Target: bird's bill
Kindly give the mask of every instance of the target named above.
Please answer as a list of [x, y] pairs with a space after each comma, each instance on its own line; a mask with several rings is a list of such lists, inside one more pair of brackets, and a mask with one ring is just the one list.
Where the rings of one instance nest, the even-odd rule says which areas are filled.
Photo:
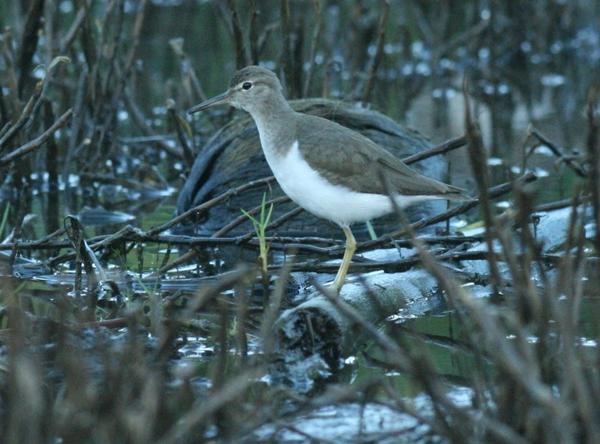
[[188, 110], [188, 114], [193, 114], [206, 109], [212, 106], [214, 106], [227, 103], [230, 97], [229, 90], [223, 93], [209, 99], [193, 107]]

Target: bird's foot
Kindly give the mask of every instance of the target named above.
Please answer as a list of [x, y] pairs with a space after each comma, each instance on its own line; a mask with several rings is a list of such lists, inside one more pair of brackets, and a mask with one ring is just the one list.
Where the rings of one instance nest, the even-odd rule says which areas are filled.
[[345, 283], [337, 278], [333, 281], [329, 282], [326, 285], [327, 288], [335, 292], [335, 294], [339, 294], [344, 284]]

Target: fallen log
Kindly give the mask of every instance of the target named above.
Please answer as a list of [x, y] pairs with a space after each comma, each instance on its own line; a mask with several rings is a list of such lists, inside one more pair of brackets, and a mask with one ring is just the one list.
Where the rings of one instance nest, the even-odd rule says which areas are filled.
[[[299, 305], [282, 313], [276, 323], [280, 349], [285, 351], [287, 364], [293, 364], [295, 359], [300, 363], [314, 356], [320, 356], [330, 368], [337, 368], [341, 357], [349, 354], [358, 342], [353, 324], [336, 306], [334, 302], [317, 291], [308, 296], [307, 300]], [[364, 275], [361, 279], [346, 283], [338, 297], [362, 315], [367, 322], [377, 324], [390, 316], [402, 313], [408, 317], [413, 317], [429, 310], [436, 305], [437, 284], [434, 278], [424, 270], [416, 269], [401, 273], [388, 273], [376, 272]]]

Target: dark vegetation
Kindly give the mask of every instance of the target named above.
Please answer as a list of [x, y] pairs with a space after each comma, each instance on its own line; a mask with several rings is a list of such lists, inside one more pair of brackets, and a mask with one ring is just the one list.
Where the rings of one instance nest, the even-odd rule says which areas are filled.
[[[331, 442], [318, 433], [299, 428], [298, 422], [328, 406], [358, 405], [361, 417], [373, 404], [417, 419], [415, 425], [375, 431], [362, 421], [346, 437], [349, 442], [600, 442], [600, 384], [597, 328], [591, 347], [583, 345], [582, 326], [588, 299], [596, 299], [600, 216], [600, 133], [597, 101], [600, 45], [590, 35], [600, 14], [593, 2], [469, 2], [357, 2], [340, 7], [328, 1], [220, 1], [204, 6], [207, 17], [182, 39], [171, 39], [166, 80], [148, 72], [157, 69], [146, 39], [156, 24], [161, 2], [32, 0], [0, 3], [0, 276], [0, 434], [6, 443], [66, 442], [280, 442], [288, 435], [307, 442]], [[448, 119], [447, 92], [452, 88], [475, 104], [464, 112], [465, 134], [437, 148], [440, 153], [466, 145], [467, 175], [478, 199], [359, 244], [359, 253], [381, 247], [414, 248], [408, 256], [391, 261], [357, 261], [352, 271], [402, 271], [420, 266], [435, 278], [440, 297], [460, 322], [463, 341], [444, 345], [469, 356], [469, 375], [456, 382], [440, 371], [426, 346], [437, 339], [396, 322], [375, 325], [364, 314], [316, 282], [315, 287], [351, 325], [357, 342], [370, 344], [359, 354], [379, 375], [349, 380], [343, 368], [310, 377], [318, 382], [307, 392], [276, 378], [286, 359], [275, 334], [280, 309], [291, 304], [291, 270], [329, 272], [336, 267], [323, 262], [342, 253], [336, 239], [277, 236], [278, 220], [271, 221], [267, 234], [271, 264], [265, 277], [257, 267], [219, 256], [225, 249], [242, 245], [252, 264], [262, 244], [253, 229], [235, 236], [186, 236], [168, 231], [186, 218], [227, 203], [229, 197], [271, 182], [261, 177], [216, 197], [173, 219], [170, 213], [149, 223], [143, 219], [160, 208], [155, 201], [181, 184], [208, 138], [233, 117], [229, 111], [216, 112], [191, 125], [184, 110], [208, 96], [205, 91], [222, 88], [236, 67], [265, 61], [282, 76], [290, 98], [319, 96], [374, 103], [393, 115], [402, 116], [429, 86], [442, 93], [432, 110], [441, 128]], [[531, 127], [526, 141], [516, 140], [506, 125], [522, 102], [529, 113], [548, 91], [535, 77], [558, 72], [569, 84], [549, 93], [560, 125], [549, 137]], [[540, 145], [551, 151], [562, 186], [549, 203], [528, 164]], [[537, 237], [536, 224], [541, 214], [560, 208], [571, 208], [558, 248], [548, 251]], [[467, 213], [485, 226], [483, 234], [460, 237], [447, 230], [417, 238], [414, 231]], [[131, 225], [104, 225], [91, 236], [84, 220], [97, 206], [139, 215]], [[428, 403], [425, 408], [383, 376], [387, 371], [403, 374]], [[218, 59], [208, 60], [185, 49], [195, 39], [218, 43]], [[485, 145], [476, 120], [483, 105], [491, 110], [489, 147]], [[490, 171], [489, 155], [506, 157], [514, 167], [497, 176]], [[194, 345], [211, 356], [200, 362], [182, 359]], [[459, 403], [451, 394], [457, 383], [468, 388], [468, 402]], [[492, 200], [510, 192], [511, 207], [501, 213]], [[59, 283], [52, 292], [36, 287], [33, 278]], [[166, 273], [191, 260], [204, 264], [197, 269]], [[464, 261], [485, 261], [485, 273], [470, 271]], [[275, 252], [307, 254], [284, 263]], [[488, 298], [475, 297], [474, 286], [485, 287]], [[583, 132], [583, 151], [572, 150]]]

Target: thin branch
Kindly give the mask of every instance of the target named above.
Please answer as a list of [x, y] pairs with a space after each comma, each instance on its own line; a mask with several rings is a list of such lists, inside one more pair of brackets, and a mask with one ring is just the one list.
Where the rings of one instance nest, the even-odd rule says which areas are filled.
[[464, 146], [467, 144], [467, 139], [466, 134], [458, 137], [451, 139], [431, 148], [427, 149], [404, 158], [403, 161], [404, 163], [409, 164], [415, 163], [437, 155], [444, 154]]
[[72, 109], [68, 109], [52, 126], [39, 136], [0, 158], [0, 168], [5, 166], [18, 159], [41, 147], [58, 129], [62, 127], [68, 122], [72, 115]]
[[362, 102], [368, 102], [375, 84], [375, 78], [379, 67], [383, 58], [384, 52], [385, 34], [389, 15], [390, 5], [388, 0], [383, 1], [383, 10], [378, 27], [378, 37], [376, 47], [376, 52], [371, 65], [362, 97]]
[[599, 124], [596, 118], [596, 114], [595, 110], [596, 102], [593, 91], [588, 99], [587, 116], [588, 121], [587, 150], [588, 160], [590, 167], [590, 178], [589, 183], [591, 200], [596, 227], [594, 239], [594, 246], [596, 250], [596, 254], [600, 254], [600, 162], [600, 147]]
[[20, 70], [17, 89], [19, 97], [22, 97], [25, 87], [30, 80], [30, 72], [34, 55], [38, 44], [42, 22], [45, 0], [33, 0], [30, 4], [20, 46], [18, 66]]
[[[494, 250], [494, 238], [498, 235], [496, 223], [493, 217], [488, 189], [490, 180], [487, 162], [487, 153], [485, 149], [480, 131], [477, 124], [472, 118], [466, 80], [463, 89], [463, 94], [465, 102], [465, 124], [468, 142], [468, 146], [469, 158], [473, 175], [477, 184], [481, 206], [481, 212], [485, 227], [487, 249], [491, 254]], [[490, 254], [489, 266], [491, 277], [495, 287], [495, 291], [500, 289], [502, 280], [496, 261], [495, 255]]]
[[227, 0], [227, 4], [229, 9], [231, 23], [231, 27], [233, 35], [233, 39], [235, 44], [236, 56], [236, 64], [238, 69], [242, 68], [248, 64], [245, 47], [243, 33], [235, 0]]
[[[393, 260], [366, 262], [352, 262], [350, 265], [350, 271], [357, 273], [363, 273], [381, 270], [385, 272], [403, 272], [408, 270], [417, 265], [421, 264], [422, 258], [418, 254], [405, 258]], [[452, 251], [448, 252], [432, 255], [434, 259], [441, 262], [446, 261], [488, 261], [491, 254], [487, 251]], [[326, 263], [315, 261], [308, 261], [294, 264], [293, 271], [335, 273], [339, 268], [339, 264], [335, 263]], [[561, 255], [546, 254], [541, 257], [546, 263], [558, 265], [562, 259]], [[503, 261], [502, 255], [493, 253], [497, 261]], [[278, 269], [279, 265], [273, 265], [268, 268], [273, 271]], [[521, 255], [516, 255], [516, 257], [521, 257]]]
[[[456, 207], [450, 209], [444, 212], [415, 222], [411, 224], [412, 229], [416, 230], [441, 222], [445, 221], [460, 214], [465, 213], [479, 204], [479, 199], [474, 199]], [[357, 251], [360, 251], [387, 244], [392, 239], [406, 235], [406, 229], [402, 228], [391, 233], [386, 234], [375, 240], [362, 242], [357, 244]], [[492, 187], [488, 190], [489, 198], [492, 199], [508, 193], [512, 190], [513, 186], [511, 182], [508, 182]], [[517, 180], [524, 182], [530, 182], [537, 179], [534, 173], [528, 172]]]
[[40, 97], [43, 88], [41, 84], [38, 84], [30, 98], [23, 109], [16, 123], [4, 131], [2, 136], [0, 139], [0, 149], [8, 143], [29, 120], [31, 117]]
[[192, 216], [202, 214], [219, 203], [235, 195], [252, 188], [262, 185], [270, 183], [274, 181], [274, 176], [270, 176], [263, 178], [254, 180], [242, 185], [231, 189], [214, 198], [188, 210], [167, 222], [152, 229], [147, 233], [152, 234], [156, 234], [166, 230]]
[[[529, 134], [534, 137], [542, 144], [548, 147], [552, 152], [560, 161], [564, 163], [574, 171], [578, 176], [583, 178], [587, 176], [587, 172], [586, 172], [584, 167], [571, 157], [565, 155], [562, 149], [553, 143], [536, 129], [531, 127]], [[536, 149], [540, 145], [533, 147], [528, 155]]]
[[313, 74], [317, 44], [318, 44], [322, 28], [322, 19], [321, 4], [320, 0], [313, 0], [313, 4], [315, 12], [315, 20], [308, 59], [308, 66], [302, 93], [303, 98], [307, 97], [309, 93], [310, 85]]

